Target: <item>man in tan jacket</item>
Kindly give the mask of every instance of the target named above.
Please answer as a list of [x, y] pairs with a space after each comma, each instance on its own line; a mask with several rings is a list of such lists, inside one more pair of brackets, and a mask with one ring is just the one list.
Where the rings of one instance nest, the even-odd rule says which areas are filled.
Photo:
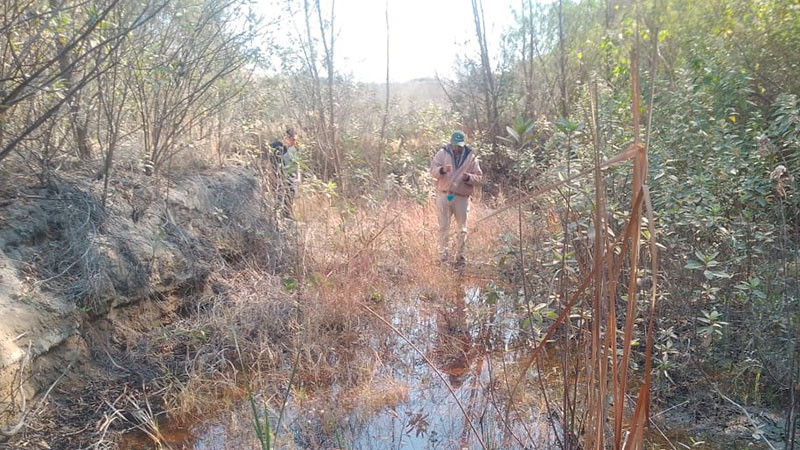
[[438, 151], [431, 162], [430, 173], [436, 180], [436, 187], [437, 191], [436, 208], [439, 226], [438, 247], [440, 261], [445, 264], [448, 260], [449, 230], [451, 216], [455, 216], [457, 226], [456, 259], [457, 268], [464, 268], [466, 261], [464, 255], [467, 233], [467, 222], [470, 198], [476, 185], [481, 183], [483, 174], [480, 168], [478, 160], [470, 148], [466, 146], [466, 135], [461, 131], [454, 131], [449, 144], [443, 147]]

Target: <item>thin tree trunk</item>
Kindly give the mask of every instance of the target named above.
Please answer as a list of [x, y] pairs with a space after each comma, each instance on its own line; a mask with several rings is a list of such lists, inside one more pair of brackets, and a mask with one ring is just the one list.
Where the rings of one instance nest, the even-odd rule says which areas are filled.
[[564, 37], [563, 26], [563, 1], [559, 0], [558, 15], [559, 50], [560, 48], [559, 57], [560, 82], [561, 100], [561, 115], [565, 120], [568, 116], [568, 104], [566, 83], [565, 62]]
[[378, 179], [381, 183], [383, 179], [384, 163], [384, 150], [386, 146], [386, 129], [389, 115], [390, 95], [390, 36], [389, 19], [388, 0], [386, 0], [385, 5], [386, 42], [386, 79], [385, 102], [384, 114], [382, 122], [378, 155], [379, 159], [378, 164]]
[[[216, 143], [218, 156], [218, 160], [220, 167], [223, 165], [223, 142], [222, 138], [223, 120], [222, 116], [225, 108], [221, 108], [217, 115], [217, 119], [216, 136]], [[218, 95], [219, 98], [219, 92]]]
[[[535, 104], [533, 92], [534, 86], [534, 61], [535, 41], [534, 18], [533, 4], [532, 0], [527, 0], [528, 10], [528, 21], [527, 25], [528, 29], [528, 45], [529, 53], [527, 56], [527, 63], [528, 65], [526, 82], [528, 87], [526, 110], [529, 117], [535, 117]], [[523, 41], [527, 40], [523, 35]]]
[[485, 21], [483, 17], [482, 1], [478, 0], [472, 0], [473, 13], [476, 30], [476, 36], [479, 44], [481, 59], [481, 64], [484, 76], [484, 99], [487, 116], [487, 128], [493, 147], [496, 145], [496, 141], [498, 122], [497, 98], [495, 88], [491, 65], [485, 35]]
[[520, 9], [522, 28], [522, 46], [521, 50], [523, 77], [525, 105], [524, 108], [525, 117], [530, 117], [530, 102], [532, 87], [530, 82], [531, 78], [528, 62], [528, 48], [527, 33], [528, 23], [526, 15], [526, 7], [525, 0], [520, 0]]
[[[331, 0], [330, 31], [330, 38], [329, 48], [326, 47], [326, 53], [328, 62], [327, 66], [328, 70], [328, 96], [329, 118], [331, 138], [331, 145], [336, 149], [336, 131], [334, 113], [334, 102], [333, 98], [334, 92], [334, 74], [334, 50], [335, 28], [334, 22], [335, 18], [335, 0]], [[336, 151], [337, 156], [338, 158], [338, 151]]]
[[[313, 84], [311, 92], [312, 102], [312, 109], [316, 111], [318, 117], [314, 121], [317, 134], [322, 137], [327, 141], [326, 122], [326, 114], [322, 100], [321, 87], [321, 82], [317, 65], [315, 46], [313, 39], [310, 18], [311, 13], [308, 0], [304, 0], [304, 15], [308, 50], [306, 55], [307, 63], [312, 79]], [[325, 155], [323, 162], [323, 178], [326, 182], [329, 178], [328, 167], [328, 160], [329, 156], [328, 151], [324, 148], [329, 146], [329, 142], [325, 142], [320, 145]]]
[[490, 94], [492, 117], [492, 122], [490, 127], [491, 139], [494, 148], [496, 142], [496, 138], [498, 134], [499, 121], [498, 106], [498, 94], [494, 80], [488, 50], [488, 45], [486, 40], [485, 19], [483, 6], [481, 0], [479, 4], [481, 17], [481, 22], [483, 26], [482, 43], [485, 55], [485, 68]]
[[[570, 356], [570, 332], [571, 322], [568, 315], [564, 325], [562, 359], [563, 395], [563, 420], [565, 449], [570, 450], [574, 447], [573, 437], [574, 425], [571, 418], [572, 401], [569, 390], [570, 382], [568, 369]], [[568, 301], [568, 279], [566, 263], [566, 258], [570, 244], [570, 237], [569, 228], [571, 205], [571, 191], [568, 184], [565, 190], [565, 201], [566, 205], [563, 222], [563, 237], [561, 257], [560, 294], [565, 309]], [[559, 45], [559, 80], [561, 88], [561, 112], [564, 119], [568, 119], [568, 108], [566, 92], [566, 77], [564, 60], [565, 56], [563, 33], [563, 13], [562, 0], [559, 0], [558, 19]], [[566, 162], [567, 180], [571, 175], [571, 156], [572, 130], [564, 130], [567, 134]]]
[[[82, 160], [91, 158], [92, 154], [91, 146], [88, 139], [88, 133], [87, 126], [80, 119], [80, 92], [77, 92], [68, 100], [70, 121], [74, 137], [78, 150], [78, 154]], [[59, 34], [54, 34], [55, 45], [58, 52], [57, 58], [65, 88], [68, 90], [73, 86], [73, 73], [74, 69], [68, 53], [64, 51], [64, 47], [61, 42]], [[49, 3], [51, 8], [55, 10], [61, 9], [61, 5], [58, 4], [57, 0], [50, 0]]]
[[336, 133], [334, 107], [334, 82], [335, 78], [334, 63], [335, 33], [335, 0], [331, 0], [331, 7], [329, 29], [330, 36], [327, 39], [325, 35], [325, 27], [322, 15], [320, 0], [316, 0], [316, 6], [325, 57], [327, 71], [328, 99], [328, 116], [327, 135], [329, 145], [334, 155], [337, 175], [341, 183], [343, 195], [347, 195], [346, 177], [343, 171], [343, 162], [336, 141]]

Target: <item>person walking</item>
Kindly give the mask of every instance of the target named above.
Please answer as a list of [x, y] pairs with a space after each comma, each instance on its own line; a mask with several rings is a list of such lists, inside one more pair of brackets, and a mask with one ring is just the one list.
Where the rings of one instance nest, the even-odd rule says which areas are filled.
[[299, 152], [297, 149], [297, 137], [294, 128], [288, 128], [282, 141], [276, 140], [271, 145], [275, 153], [276, 163], [276, 168], [278, 168], [278, 177], [282, 199], [281, 204], [282, 215], [286, 218], [292, 218], [293, 203], [296, 191], [300, 179], [299, 160]]
[[466, 264], [466, 259], [464, 254], [467, 236], [467, 221], [469, 212], [470, 198], [474, 191], [475, 186], [481, 184], [483, 174], [477, 158], [472, 150], [466, 144], [466, 136], [463, 131], [457, 130], [452, 133], [450, 143], [442, 147], [435, 155], [430, 166], [430, 173], [436, 180], [436, 188], [437, 192], [436, 207], [438, 222], [438, 250], [440, 262], [444, 264], [449, 261], [450, 219], [455, 216], [457, 234], [456, 238], [455, 261], [456, 268], [463, 269]]

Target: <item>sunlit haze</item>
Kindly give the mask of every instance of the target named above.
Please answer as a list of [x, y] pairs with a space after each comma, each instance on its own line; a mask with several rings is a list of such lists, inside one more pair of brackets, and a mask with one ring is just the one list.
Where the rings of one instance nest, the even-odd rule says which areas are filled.
[[[470, 0], [389, 0], [390, 64], [390, 82], [400, 82], [418, 78], [433, 77], [436, 72], [443, 78], [449, 78], [457, 55], [478, 53], [475, 37], [475, 27]], [[386, 42], [385, 1], [337, 0], [336, 5], [335, 27], [338, 35], [335, 47], [335, 62], [338, 71], [352, 75], [359, 81], [383, 82], [386, 77]], [[492, 58], [496, 57], [501, 34], [513, 21], [512, 5], [518, 6], [519, 1], [503, 0], [490, 0], [483, 3], [487, 32], [487, 39]], [[267, 6], [269, 0], [262, 0], [258, 10], [266, 18], [272, 17], [271, 8]], [[297, 16], [296, 21], [298, 29], [304, 30], [303, 17]], [[323, 0], [323, 11], [330, 12], [330, 3]], [[311, 24], [318, 32], [318, 23], [315, 19]], [[298, 2], [297, 9], [303, 6]]]

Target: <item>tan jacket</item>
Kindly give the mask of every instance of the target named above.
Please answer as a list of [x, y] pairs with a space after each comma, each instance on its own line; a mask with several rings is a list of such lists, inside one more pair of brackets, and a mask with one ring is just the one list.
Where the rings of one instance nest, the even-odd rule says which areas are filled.
[[[474, 187], [482, 182], [482, 172], [477, 158], [469, 147], [465, 147], [461, 158], [463, 162], [457, 166], [451, 146], [447, 145], [439, 150], [434, 157], [431, 163], [430, 170], [431, 175], [437, 180], [436, 185], [437, 191], [468, 197], [473, 193]], [[448, 173], [442, 174], [440, 169], [449, 164], [453, 169]], [[463, 179], [464, 174], [468, 174], [468, 180]]]

